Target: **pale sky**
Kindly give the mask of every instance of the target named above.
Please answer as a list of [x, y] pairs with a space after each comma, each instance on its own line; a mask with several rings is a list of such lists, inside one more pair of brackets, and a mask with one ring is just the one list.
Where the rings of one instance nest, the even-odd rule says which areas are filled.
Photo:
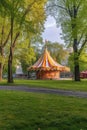
[[56, 22], [54, 18], [50, 16], [46, 19], [48, 20], [45, 22], [45, 29], [43, 33], [42, 34], [43, 39], [44, 41], [47, 40], [54, 42], [56, 41], [60, 43], [64, 43], [64, 42], [61, 38], [60, 34], [61, 32], [61, 28], [59, 27], [58, 29], [56, 26]]

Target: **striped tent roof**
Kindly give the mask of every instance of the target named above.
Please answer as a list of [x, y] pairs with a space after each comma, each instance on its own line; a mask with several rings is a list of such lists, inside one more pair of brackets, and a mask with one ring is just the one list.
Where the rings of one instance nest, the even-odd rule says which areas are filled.
[[28, 70], [37, 70], [35, 71], [40, 70], [45, 70], [43, 71], [52, 70], [67, 71], [71, 71], [70, 70], [68, 67], [60, 65], [60, 64], [53, 60], [53, 59], [50, 55], [50, 54], [47, 49], [47, 47], [44, 51], [44, 52], [37, 62], [35, 64], [28, 68]]

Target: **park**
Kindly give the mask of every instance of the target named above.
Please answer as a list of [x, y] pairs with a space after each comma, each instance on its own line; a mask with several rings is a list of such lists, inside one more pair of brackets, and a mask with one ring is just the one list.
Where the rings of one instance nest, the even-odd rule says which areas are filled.
[[[0, 0], [0, 130], [87, 130], [87, 28], [87, 0], [81, 1], [83, 0], [19, 0]], [[46, 37], [44, 41], [43, 33], [48, 29], [50, 30], [51, 26], [52, 26], [52, 31], [49, 32], [49, 37], [51, 38], [55, 36], [61, 37], [63, 43], [54, 39], [54, 41], [47, 39], [48, 33], [46, 33]], [[60, 28], [60, 35], [55, 34], [55, 30]], [[50, 16], [55, 22], [55, 23], [50, 20], [48, 23], [47, 19], [48, 21]], [[56, 29], [53, 26], [56, 25]]]

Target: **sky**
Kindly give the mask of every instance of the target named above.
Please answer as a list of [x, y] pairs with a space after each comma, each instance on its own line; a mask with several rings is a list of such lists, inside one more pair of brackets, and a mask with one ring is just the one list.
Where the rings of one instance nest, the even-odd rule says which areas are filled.
[[43, 33], [42, 32], [42, 36], [45, 42], [45, 40], [48, 40], [53, 42], [57, 42], [56, 41], [60, 43], [63, 43], [64, 45], [64, 42], [61, 38], [60, 33], [62, 32], [60, 26], [58, 29], [56, 26], [56, 22], [54, 18], [50, 16], [46, 19], [48, 20], [45, 22], [45, 29]]

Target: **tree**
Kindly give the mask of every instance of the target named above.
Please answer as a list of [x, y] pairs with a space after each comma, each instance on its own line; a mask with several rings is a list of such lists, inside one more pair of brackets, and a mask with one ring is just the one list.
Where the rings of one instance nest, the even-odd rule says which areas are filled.
[[46, 0], [30, 0], [32, 1], [28, 0], [8, 0], [10, 1], [3, 0], [2, 2], [1, 0], [2, 7], [3, 5], [5, 9], [8, 17], [9, 17], [10, 26], [11, 30], [10, 41], [11, 45], [10, 43], [10, 51], [8, 61], [8, 82], [13, 82], [12, 69], [12, 64], [14, 51], [15, 45], [16, 47], [17, 40], [20, 35], [21, 31], [26, 33], [25, 34], [25, 35], [30, 32], [36, 33], [40, 34], [40, 33], [43, 29], [43, 22], [45, 18], [45, 14], [44, 7]]
[[81, 0], [49, 0], [47, 7], [50, 12], [51, 15], [55, 17], [57, 23], [59, 22], [61, 25], [62, 30], [63, 34], [63, 37], [68, 45], [73, 47], [74, 59], [74, 67], [75, 81], [80, 81], [80, 77], [79, 62], [79, 58], [81, 54], [83, 49], [85, 46], [87, 42], [87, 21], [86, 23], [87, 15], [87, 0], [84, 0], [84, 2]]
[[2, 80], [2, 76], [3, 68], [5, 61], [5, 51], [4, 50], [6, 46], [10, 36], [10, 32], [11, 34], [10, 30], [8, 31], [7, 32], [9, 25], [8, 18], [7, 18], [5, 13], [1, 11], [0, 14], [0, 82]]

